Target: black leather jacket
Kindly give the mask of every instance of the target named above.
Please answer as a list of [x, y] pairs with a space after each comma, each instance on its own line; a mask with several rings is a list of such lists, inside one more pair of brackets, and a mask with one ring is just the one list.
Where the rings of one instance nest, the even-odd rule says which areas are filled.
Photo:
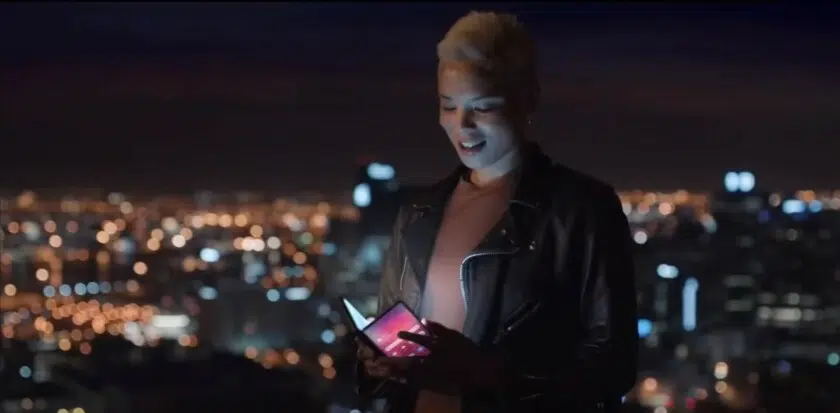
[[[510, 370], [503, 391], [492, 394], [462, 394], [462, 412], [616, 412], [622, 396], [636, 383], [637, 331], [635, 280], [628, 225], [619, 200], [612, 187], [592, 178], [555, 164], [533, 143], [526, 151], [520, 180], [505, 216], [461, 264], [461, 292], [467, 308], [463, 333], [485, 350], [500, 353]], [[400, 299], [419, 311], [429, 260], [446, 202], [457, 182], [469, 172], [462, 167], [442, 181], [410, 197], [399, 212], [382, 276], [379, 303], [381, 309]], [[357, 392], [364, 397], [385, 397], [390, 413], [413, 413], [417, 390], [400, 383], [371, 380], [359, 368]]]

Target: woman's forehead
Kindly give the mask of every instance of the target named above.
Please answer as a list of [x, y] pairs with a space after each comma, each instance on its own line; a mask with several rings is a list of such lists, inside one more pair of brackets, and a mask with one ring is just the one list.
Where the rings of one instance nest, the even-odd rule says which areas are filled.
[[439, 64], [438, 75], [438, 89], [442, 91], [446, 89], [453, 93], [460, 91], [478, 93], [490, 93], [495, 90], [493, 78], [488, 72], [468, 63], [460, 62], [447, 62]]

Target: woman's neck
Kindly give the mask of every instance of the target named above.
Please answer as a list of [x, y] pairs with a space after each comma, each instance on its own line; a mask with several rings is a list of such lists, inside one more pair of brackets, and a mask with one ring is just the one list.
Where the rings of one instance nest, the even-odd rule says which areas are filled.
[[479, 187], [482, 187], [491, 184], [499, 179], [508, 175], [517, 169], [520, 165], [522, 161], [521, 148], [516, 146], [504, 156], [494, 163], [484, 168], [471, 170], [470, 179], [471, 183]]

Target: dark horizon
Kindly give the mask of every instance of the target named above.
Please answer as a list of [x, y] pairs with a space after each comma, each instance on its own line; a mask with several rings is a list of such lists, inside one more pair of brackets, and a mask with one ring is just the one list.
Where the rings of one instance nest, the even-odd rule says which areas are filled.
[[[434, 46], [454, 19], [475, 7], [468, 4], [437, 5], [313, 4], [126, 4], [50, 4], [8, 4], [0, 6], [0, 35], [11, 40], [0, 47], [6, 59], [0, 63], [0, 132], [5, 138], [0, 188], [106, 187], [128, 191], [188, 192], [197, 189], [250, 189], [289, 193], [307, 189], [331, 193], [351, 188], [357, 156], [370, 155], [395, 165], [399, 177], [408, 184], [438, 179], [457, 163], [435, 121]], [[839, 73], [840, 9], [836, 6], [710, 6], [573, 4], [547, 5], [494, 3], [493, 8], [515, 11], [535, 34], [542, 56], [543, 103], [535, 120], [536, 137], [558, 161], [611, 182], [618, 188], [714, 190], [720, 188], [725, 170], [755, 171], [759, 187], [790, 189], [840, 187], [840, 169], [833, 167], [840, 149]]]

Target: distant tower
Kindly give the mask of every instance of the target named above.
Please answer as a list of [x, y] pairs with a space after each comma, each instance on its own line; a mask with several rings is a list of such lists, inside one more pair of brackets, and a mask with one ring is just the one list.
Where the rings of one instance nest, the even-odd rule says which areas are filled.
[[712, 212], [716, 225], [715, 231], [718, 237], [749, 236], [755, 234], [765, 212], [768, 207], [768, 195], [756, 190], [756, 179], [753, 173], [745, 171], [739, 172], [729, 172], [724, 175], [724, 191], [719, 191], [715, 194], [712, 206]]
[[718, 340], [720, 357], [731, 358], [753, 357], [746, 349], [755, 347], [757, 338], [755, 325], [758, 296], [762, 289], [763, 258], [761, 244], [764, 239], [762, 234], [770, 215], [769, 194], [758, 191], [754, 173], [746, 171], [735, 171], [724, 174], [723, 191], [715, 192], [711, 210], [714, 221], [714, 232], [708, 253], [715, 258], [706, 264], [710, 273], [716, 275], [714, 281], [708, 280], [705, 285], [716, 283], [719, 287], [714, 291], [700, 292], [708, 297], [715, 296], [716, 307], [723, 311], [712, 317], [718, 321], [713, 328], [722, 332]]
[[363, 233], [367, 235], [388, 235], [399, 206], [399, 190], [400, 186], [396, 179], [396, 175], [393, 166], [378, 162], [365, 162], [360, 165], [352, 195], [354, 204], [360, 211], [360, 225]]

